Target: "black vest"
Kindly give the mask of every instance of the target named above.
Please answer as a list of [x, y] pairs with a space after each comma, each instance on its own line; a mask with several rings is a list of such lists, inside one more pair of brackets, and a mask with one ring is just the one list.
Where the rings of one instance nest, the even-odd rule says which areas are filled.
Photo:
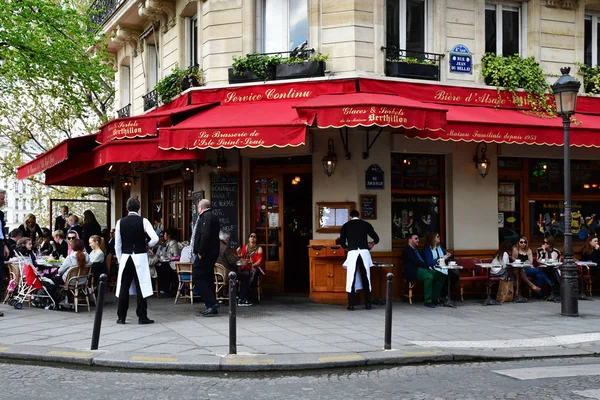
[[142, 216], [131, 214], [120, 220], [120, 229], [122, 245], [122, 254], [140, 254], [146, 252], [146, 236]]

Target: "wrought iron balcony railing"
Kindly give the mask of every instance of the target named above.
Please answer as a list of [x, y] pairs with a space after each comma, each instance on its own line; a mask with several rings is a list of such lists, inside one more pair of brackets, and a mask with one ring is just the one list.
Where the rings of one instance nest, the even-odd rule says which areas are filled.
[[130, 117], [130, 112], [131, 104], [129, 104], [117, 111], [117, 117], [120, 118]]
[[444, 54], [415, 51], [403, 49], [399, 49], [393, 46], [388, 47], [382, 46], [381, 50], [385, 52], [386, 64], [386, 75], [388, 76], [440, 81], [441, 59], [445, 56]]
[[153, 90], [143, 96], [144, 110], [145, 111], [146, 111], [157, 106], [158, 104], [158, 95], [156, 91], [157, 90]]
[[101, 26], [108, 20], [125, 0], [95, 0], [90, 9], [90, 18], [96, 25]]

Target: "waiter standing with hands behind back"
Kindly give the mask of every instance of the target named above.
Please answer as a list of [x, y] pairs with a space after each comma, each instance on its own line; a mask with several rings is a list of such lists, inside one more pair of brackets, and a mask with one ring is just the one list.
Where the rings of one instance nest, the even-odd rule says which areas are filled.
[[[149, 221], [138, 214], [140, 207], [140, 201], [136, 198], [129, 198], [126, 206], [129, 213], [126, 217], [119, 220], [115, 227], [115, 250], [119, 265], [116, 292], [118, 299], [118, 317], [117, 324], [125, 324], [126, 316], [129, 305], [129, 288], [134, 281], [137, 298], [137, 307], [136, 311], [139, 324], [151, 324], [155, 322], [148, 318], [146, 297], [150, 297], [153, 293], [150, 271], [148, 263], [147, 246], [153, 247], [159, 240], [152, 225]], [[146, 237], [150, 237], [150, 241], [146, 243]]]
[[[353, 209], [350, 213], [351, 220], [345, 223], [341, 228], [339, 241], [341, 246], [347, 250], [347, 257], [343, 265], [347, 268], [346, 291], [348, 294], [348, 310], [353, 311], [356, 291], [363, 288], [365, 295], [365, 309], [371, 309], [371, 297], [370, 268], [373, 264], [370, 254], [370, 249], [379, 242], [379, 237], [370, 223], [359, 219], [359, 212]], [[368, 237], [372, 238], [374, 242], [368, 242]]]

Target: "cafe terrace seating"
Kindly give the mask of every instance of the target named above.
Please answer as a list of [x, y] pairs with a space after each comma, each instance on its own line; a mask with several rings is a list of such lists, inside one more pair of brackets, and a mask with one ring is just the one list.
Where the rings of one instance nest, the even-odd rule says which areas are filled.
[[92, 296], [92, 300], [96, 301], [93, 294], [90, 290], [88, 283], [91, 280], [92, 270], [91, 264], [84, 267], [75, 267], [69, 270], [66, 277], [64, 285], [60, 287], [59, 297], [65, 294], [71, 294], [73, 298], [75, 312], [78, 312], [78, 305], [80, 296], [84, 297], [87, 305], [88, 311], [91, 311], [90, 304], [90, 296]]

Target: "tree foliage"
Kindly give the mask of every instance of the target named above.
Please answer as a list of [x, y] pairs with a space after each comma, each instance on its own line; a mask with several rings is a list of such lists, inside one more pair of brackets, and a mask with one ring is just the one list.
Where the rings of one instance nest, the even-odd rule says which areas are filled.
[[[39, 154], [50, 149], [65, 139], [91, 133], [101, 124], [109, 120], [108, 112], [111, 108], [114, 95], [114, 71], [110, 65], [112, 59], [106, 50], [106, 38], [98, 34], [87, 11], [91, 0], [4, 0], [0, 16], [0, 144], [10, 152], [3, 160], [1, 173], [4, 178], [16, 178], [16, 167]], [[58, 198], [79, 198], [94, 194], [106, 196], [105, 191], [86, 188], [60, 188], [50, 188], [50, 192], [39, 196]], [[40, 184], [42, 180], [39, 175], [29, 179], [34, 183]], [[45, 207], [48, 202], [42, 201]]]

